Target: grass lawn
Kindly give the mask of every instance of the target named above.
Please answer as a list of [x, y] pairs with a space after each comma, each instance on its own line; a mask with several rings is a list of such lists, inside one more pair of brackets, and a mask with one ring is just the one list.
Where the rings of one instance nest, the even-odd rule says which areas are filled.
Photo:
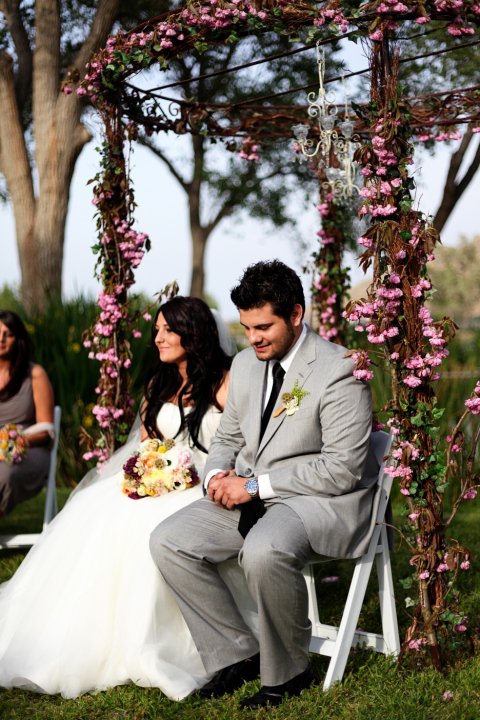
[[[459, 658], [444, 676], [430, 669], [400, 669], [389, 659], [364, 650], [351, 652], [343, 683], [335, 686], [327, 693], [323, 693], [320, 685], [270, 711], [249, 712], [237, 709], [238, 700], [253, 693], [259, 682], [247, 684], [230, 697], [221, 700], [201, 701], [193, 697], [178, 703], [170, 701], [157, 689], [144, 689], [132, 686], [117, 687], [94, 696], [89, 695], [73, 700], [65, 700], [58, 696], [43, 696], [16, 690], [0, 690], [0, 720], [195, 720], [232, 720], [251, 717], [292, 720], [393, 720], [480, 720], [480, 658], [479, 654]], [[337, 583], [318, 583], [320, 609], [324, 608], [326, 622], [338, 622], [349, 583], [352, 566], [350, 562], [335, 562], [319, 567], [319, 577], [335, 575], [339, 578]], [[41, 526], [43, 500], [41, 496], [19, 506], [8, 518], [0, 522], [0, 534], [37, 531]], [[471, 629], [479, 636], [480, 578], [475, 568], [461, 575], [462, 607], [469, 616]], [[477, 556], [480, 548], [478, 529], [479, 509], [474, 503], [469, 503], [462, 511], [455, 528], [455, 536]], [[398, 581], [409, 574], [407, 553], [400, 546], [393, 557], [397, 604], [401, 636], [409, 622], [404, 600], [407, 593]], [[379, 629], [376, 582], [373, 578], [359, 622], [360, 627], [374, 631]], [[8, 580], [26, 555], [22, 550], [0, 550], [0, 581]], [[320, 684], [323, 679], [328, 659], [315, 656], [312, 660]], [[60, 505], [66, 500], [69, 490], [59, 489]], [[443, 699], [446, 691], [451, 692], [450, 699]]]

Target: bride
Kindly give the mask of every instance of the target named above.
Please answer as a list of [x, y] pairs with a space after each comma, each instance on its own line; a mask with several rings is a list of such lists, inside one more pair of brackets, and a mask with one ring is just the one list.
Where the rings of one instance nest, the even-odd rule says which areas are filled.
[[201, 486], [134, 501], [122, 493], [122, 465], [137, 447], [140, 439], [148, 437], [174, 438], [176, 444], [189, 444], [197, 470], [201, 476], [208, 446], [219, 422], [227, 393], [230, 358], [220, 347], [216, 321], [203, 300], [177, 296], [160, 307], [155, 318], [154, 341], [160, 358], [146, 382], [141, 427], [133, 430], [126, 446], [117, 452], [101, 471], [90, 472], [29, 553], [13, 578], [0, 589], [0, 686], [21, 688], [49, 694], [60, 693], [67, 698], [129, 682], [145, 687], [158, 687], [172, 699], [181, 699], [206, 682], [206, 673], [181, 614], [151, 558], [148, 546], [150, 532], [166, 517], [202, 496]]

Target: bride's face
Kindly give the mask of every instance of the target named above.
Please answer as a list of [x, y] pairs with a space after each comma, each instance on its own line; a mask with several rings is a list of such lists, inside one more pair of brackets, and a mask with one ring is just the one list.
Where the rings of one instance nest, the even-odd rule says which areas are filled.
[[178, 365], [185, 363], [187, 359], [187, 355], [181, 343], [181, 339], [180, 335], [171, 330], [162, 313], [159, 313], [156, 323], [156, 329], [155, 344], [158, 350], [161, 361], [167, 363], [175, 363]]

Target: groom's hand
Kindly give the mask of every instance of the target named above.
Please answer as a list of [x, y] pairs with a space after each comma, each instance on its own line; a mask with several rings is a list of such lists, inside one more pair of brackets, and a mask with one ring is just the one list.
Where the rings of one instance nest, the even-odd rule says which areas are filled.
[[226, 508], [231, 511], [238, 505], [250, 501], [251, 497], [244, 487], [245, 482], [245, 478], [236, 476], [232, 470], [229, 473], [225, 472], [218, 473], [210, 479], [208, 486], [208, 494], [211, 500], [217, 504]]

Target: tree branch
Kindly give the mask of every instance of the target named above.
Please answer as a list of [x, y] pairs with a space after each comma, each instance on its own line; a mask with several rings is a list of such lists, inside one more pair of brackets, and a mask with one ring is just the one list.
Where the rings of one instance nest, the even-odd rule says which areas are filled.
[[440, 232], [445, 225], [454, 208], [476, 173], [480, 165], [480, 143], [477, 147], [476, 153], [462, 179], [457, 183], [457, 176], [473, 137], [472, 131], [469, 128], [464, 135], [458, 149], [452, 154], [444, 188], [442, 199], [435, 215], [433, 222], [434, 227]]
[[480, 141], [473, 159], [464, 175], [458, 184], [458, 198], [461, 196], [473, 178], [477, 171], [480, 165]]
[[277, 170], [273, 170], [269, 173], [261, 177], [257, 177], [251, 185], [248, 183], [255, 178], [255, 168], [252, 166], [249, 170], [240, 177], [240, 181], [236, 186], [232, 187], [227, 197], [222, 204], [212, 221], [208, 223], [205, 229], [209, 234], [216, 228], [220, 221], [230, 214], [236, 208], [240, 209], [242, 203], [260, 187], [266, 181], [281, 174], [288, 174]]
[[138, 136], [137, 141], [142, 145], [150, 149], [153, 154], [163, 162], [174, 177], [181, 186], [184, 191], [188, 194], [190, 184], [182, 177], [173, 164], [165, 154], [152, 143], [150, 139], [145, 136]]
[[35, 206], [35, 202], [31, 172], [26, 144], [15, 95], [13, 72], [12, 68], [13, 62], [11, 57], [5, 52], [0, 52], [0, 163], [13, 204], [17, 236], [28, 236], [32, 228]]
[[16, 96], [20, 114], [21, 116], [31, 91], [33, 59], [28, 36], [22, 21], [19, 8], [20, 2], [14, 2], [11, 0], [0, 0], [0, 10], [4, 15], [6, 19], [6, 27], [11, 36], [16, 52], [18, 66], [18, 70], [15, 76], [15, 86]]
[[82, 74], [88, 61], [94, 52], [100, 48], [104, 43], [118, 14], [120, 5], [120, 0], [99, 0], [94, 18], [88, 35], [78, 52], [74, 60], [73, 64], [78, 70], [82, 76]]

